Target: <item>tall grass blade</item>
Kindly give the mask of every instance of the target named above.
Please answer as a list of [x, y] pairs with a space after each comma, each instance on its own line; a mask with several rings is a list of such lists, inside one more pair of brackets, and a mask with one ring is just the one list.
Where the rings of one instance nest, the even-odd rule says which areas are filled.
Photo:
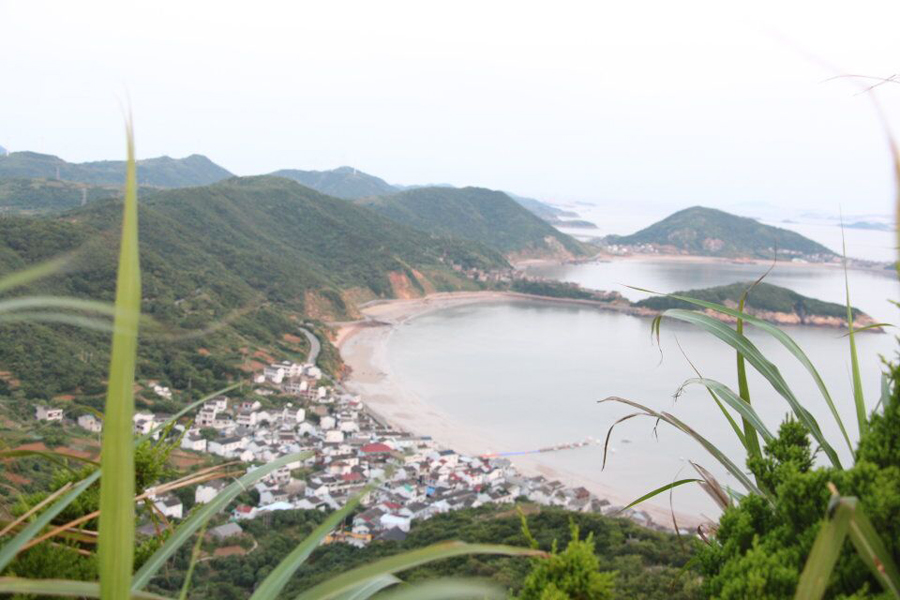
[[132, 437], [133, 391], [141, 297], [141, 286], [138, 241], [136, 168], [132, 127], [129, 120], [127, 127], [127, 159], [123, 219], [116, 287], [116, 308], [102, 442], [100, 500], [98, 560], [101, 594], [103, 600], [114, 600], [128, 597], [133, 564], [134, 546], [134, 449]]
[[[750, 395], [744, 356], [741, 352], [736, 352], [736, 356], [737, 374], [740, 398], [749, 406], [750, 404]], [[745, 446], [750, 457], [761, 458], [762, 454], [757, 434], [751, 423], [745, 417], [743, 421]], [[750, 291], [771, 271], [771, 266], [770, 269], [750, 286], [742, 295], [739, 302], [738, 312], [744, 314], [745, 302]], [[743, 335], [744, 331], [744, 318], [739, 318], [736, 323], [736, 330], [739, 335]]]
[[722, 322], [707, 315], [695, 311], [680, 309], [669, 309], [664, 312], [663, 316], [683, 321], [697, 326], [718, 338], [742, 354], [746, 359], [774, 388], [788, 403], [800, 422], [804, 425], [835, 467], [841, 468], [840, 458], [823, 434], [817, 422], [810, 412], [804, 408], [789, 387], [776, 366], [766, 358], [750, 340]]
[[0, 573], [12, 561], [20, 550], [86, 489], [100, 477], [100, 470], [97, 470], [79, 483], [27, 525], [11, 540], [5, 543], [0, 549]]
[[378, 596], [378, 600], [443, 600], [494, 599], [501, 600], [508, 597], [506, 591], [494, 584], [484, 581], [460, 579], [439, 579], [415, 584], [399, 586], [393, 590]]
[[694, 483], [700, 483], [704, 480], [693, 478], [688, 478], [671, 482], [647, 493], [620, 509], [617, 513], [621, 513], [662, 493], [685, 484]]
[[[857, 504], [852, 507], [853, 511], [849, 526], [848, 533], [850, 539], [862, 560], [867, 565], [886, 591], [890, 592], [895, 598], [900, 598], [900, 572], [891, 555], [861, 507]], [[847, 502], [849, 498], [842, 498], [842, 501]]]
[[[640, 410], [646, 415], [668, 423], [694, 439], [721, 464], [750, 492], [765, 497], [769, 497], [753, 483], [742, 470], [711, 442], [673, 415], [666, 412], [659, 412], [645, 405], [623, 398], [614, 396], [598, 401], [599, 403], [610, 402], [622, 403]], [[607, 448], [605, 445], [603, 460], [604, 467], [607, 459]], [[607, 432], [607, 445], [615, 423]]]
[[207, 520], [203, 525], [198, 533], [191, 555], [189, 566], [185, 574], [184, 581], [179, 596], [179, 600], [187, 600], [188, 595], [194, 571], [199, 558], [202, 544], [206, 532]]
[[[748, 314], [743, 314], [726, 306], [675, 294], [663, 294], [646, 289], [633, 287], [631, 289], [658, 295], [664, 295], [740, 319], [769, 334], [786, 348], [804, 367], [813, 379], [826, 402], [832, 415], [840, 429], [843, 437], [851, 454], [855, 454], [854, 448], [838, 411], [824, 381], [808, 357], [794, 340], [790, 336], [773, 324]], [[652, 328], [658, 333], [660, 317], [656, 317]]]
[[374, 578], [357, 587], [337, 596], [336, 600], [366, 600], [384, 590], [401, 582], [401, 580], [393, 575], [385, 575], [385, 576]]
[[214, 514], [229, 504], [234, 498], [271, 472], [280, 468], [289, 463], [308, 458], [311, 454], [309, 452], [284, 456], [250, 471], [220, 492], [214, 499], [192, 513], [156, 551], [143, 565], [134, 576], [131, 582], [131, 590], [136, 591], [142, 589], [173, 554]]
[[684, 382], [679, 390], [679, 394], [687, 385], [701, 385], [730, 406], [741, 416], [745, 424], [745, 432], [749, 430], [756, 436], [757, 432], [762, 435], [766, 443], [770, 442], [774, 437], [750, 404], [746, 402], [725, 385], [715, 380], [704, 378], [693, 378]]
[[824, 596], [832, 571], [841, 552], [849, 527], [851, 512], [846, 506], [836, 506], [837, 510], [825, 520], [816, 538], [801, 575], [794, 599], [801, 600], [818, 600]]
[[60, 272], [66, 265], [69, 261], [70, 257], [64, 256], [55, 258], [22, 270], [20, 270], [0, 278], [0, 292], [4, 292], [10, 289], [21, 286], [54, 274]]
[[541, 556], [545, 554], [537, 550], [498, 545], [476, 544], [469, 544], [461, 542], [445, 542], [381, 559], [350, 570], [329, 580], [319, 584], [297, 596], [297, 600], [326, 600], [336, 598], [341, 594], [375, 578], [403, 571], [424, 564], [451, 557], [474, 554], [488, 554], [512, 556]]
[[853, 394], [857, 417], [860, 439], [864, 435], [868, 427], [868, 423], [856, 344], [852, 310], [847, 262], [846, 245], [844, 234], [843, 223], [841, 223], [842, 243], [842, 253], [845, 284], [846, 304], [848, 332], [852, 376]]
[[262, 600], [276, 598], [296, 571], [325, 537], [355, 509], [366, 494], [370, 492], [373, 486], [369, 485], [363, 491], [356, 495], [341, 508], [330, 515], [286, 557], [279, 563], [253, 593], [250, 600]]
[[[0, 577], [0, 593], [44, 596], [90, 598], [101, 598], [100, 585], [95, 582], [90, 582], [70, 580], [36, 579], [37, 580], [6, 577]], [[146, 592], [135, 592], [119, 597], [137, 600], [172, 600], [166, 597]]]

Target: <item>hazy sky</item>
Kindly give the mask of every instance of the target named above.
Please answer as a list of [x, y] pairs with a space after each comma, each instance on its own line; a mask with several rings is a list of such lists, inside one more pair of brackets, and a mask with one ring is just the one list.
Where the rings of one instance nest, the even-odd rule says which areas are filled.
[[[830, 65], [845, 72], [887, 77], [900, 72], [900, 6], [895, 2], [701, 2], [425, 1], [167, 2], [56, 2], [0, 0], [0, 146], [58, 154], [71, 162], [122, 157], [124, 145], [119, 101], [130, 95], [140, 156], [204, 154], [239, 175], [285, 168], [323, 169], [348, 164], [398, 183], [442, 182], [500, 188], [551, 200], [678, 207], [696, 203], [725, 207], [748, 201], [858, 213], [890, 211], [892, 182], [885, 140], [868, 99], [846, 80], [827, 82]], [[880, 99], [900, 126], [900, 85], [882, 85]]]

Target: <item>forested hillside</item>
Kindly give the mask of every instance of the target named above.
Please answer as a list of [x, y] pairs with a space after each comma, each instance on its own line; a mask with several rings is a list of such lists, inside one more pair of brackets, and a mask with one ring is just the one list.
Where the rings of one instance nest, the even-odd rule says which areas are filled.
[[[256, 347], [279, 347], [284, 334], [296, 331], [292, 317], [323, 318], [352, 316], [356, 301], [473, 286], [452, 271], [451, 263], [488, 268], [507, 265], [499, 253], [476, 244], [435, 238], [394, 223], [368, 209], [318, 193], [281, 177], [234, 178], [211, 186], [166, 191], [141, 198], [140, 227], [144, 297], [142, 310], [165, 326], [164, 332], [147, 331], [141, 346], [140, 376], [161, 378], [179, 389], [205, 390], [234, 376]], [[99, 201], [56, 218], [0, 217], [0, 272], [7, 273], [68, 252], [72, 260], [65, 272], [33, 286], [32, 293], [60, 294], [103, 300], [112, 299], [121, 208], [117, 201]], [[46, 397], [78, 390], [86, 393], [96, 390], [106, 368], [107, 335], [59, 325], [6, 326], [0, 333], [0, 371], [7, 372], [1, 385], [21, 391], [30, 397]], [[185, 334], [214, 329], [202, 336]]]
[[463, 188], [428, 187], [412, 189], [386, 196], [364, 199], [359, 202], [398, 222], [442, 237], [456, 237], [483, 243], [505, 254], [538, 255], [582, 255], [586, 253], [581, 244], [569, 236], [560, 232], [513, 200], [506, 193], [472, 187]]

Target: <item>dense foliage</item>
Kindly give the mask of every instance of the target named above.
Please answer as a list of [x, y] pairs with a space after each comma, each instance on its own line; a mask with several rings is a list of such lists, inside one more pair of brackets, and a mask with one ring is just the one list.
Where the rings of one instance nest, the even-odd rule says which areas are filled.
[[562, 298], [590, 300], [595, 298], [595, 293], [580, 287], [576, 285], [553, 281], [516, 280], [511, 284], [510, 289], [515, 292], [553, 298]]
[[[588, 559], [591, 569], [578, 568], [579, 573], [595, 572], [606, 583], [611, 577], [602, 573], [616, 572], [612, 597], [677, 600], [697, 598], [698, 584], [696, 574], [682, 568], [691, 557], [690, 543], [678, 540], [674, 535], [650, 531], [623, 519], [614, 519], [595, 514], [573, 513], [558, 509], [545, 509], [528, 517], [528, 528], [541, 549], [549, 551], [556, 545], [568, 549], [571, 545], [574, 524], [584, 538], [560, 561], [571, 568]], [[292, 598], [299, 592], [336, 574], [385, 556], [451, 539], [473, 542], [508, 544], [521, 547], [529, 545], [529, 537], [523, 532], [518, 512], [500, 506], [489, 506], [447, 513], [414, 524], [407, 539], [402, 542], [374, 542], [361, 550], [342, 543], [319, 547], [291, 580], [283, 597]], [[191, 598], [247, 598], [252, 590], [290, 550], [324, 518], [324, 514], [313, 511], [280, 511], [261, 519], [240, 522], [246, 531], [259, 545], [246, 555], [214, 558], [200, 562], [194, 575]], [[490, 578], [515, 593], [532, 590], [537, 579], [563, 580], [565, 573], [559, 573], [560, 559], [547, 567], [538, 567], [534, 559], [477, 555], [444, 560], [403, 572], [404, 581], [414, 582], [441, 577], [454, 576]], [[157, 578], [151, 588], [161, 592], [178, 590], [189, 561], [189, 549], [184, 549], [175, 560], [173, 569]], [[596, 561], [583, 553], [591, 544]], [[574, 594], [571, 598], [594, 598]], [[598, 577], [589, 577], [595, 585]], [[234, 539], [222, 544], [235, 544]]]
[[[105, 185], [94, 185], [51, 179], [14, 177], [16, 178], [0, 178], [0, 214], [16, 214], [31, 215], [65, 211], [99, 199], [122, 196], [121, 186]], [[152, 188], [144, 188], [145, 193]]]
[[[461, 289], [475, 285], [453, 273], [450, 263], [487, 268], [507, 265], [497, 252], [468, 242], [438, 239], [396, 224], [365, 208], [318, 193], [283, 178], [259, 177], [225, 181], [211, 186], [160, 192], [143, 198], [140, 213], [141, 261], [143, 268], [143, 311], [164, 327], [143, 329], [137, 376], [158, 379], [175, 388], [208, 392], [236, 376], [258, 347], [282, 356], [300, 349], [284, 341], [284, 334], [295, 333], [300, 315], [328, 318], [350, 316], [354, 308], [344, 294], [350, 289], [363, 299], [395, 296], [397, 279], [409, 282], [408, 291]], [[0, 217], [0, 273], [7, 273], [70, 252], [73, 259], [64, 273], [33, 286], [30, 292], [112, 300], [120, 206], [114, 200], [95, 202], [55, 218]], [[74, 391], [89, 395], [103, 390], [99, 383], [108, 358], [108, 339], [104, 334], [53, 324], [33, 323], [0, 328], [0, 370], [10, 373], [2, 379], [29, 398], [43, 398]], [[335, 369], [334, 351], [326, 347], [324, 356]]]
[[633, 234], [625, 236], [612, 235], [606, 238], [608, 243], [628, 245], [649, 244], [672, 247], [687, 254], [733, 257], [751, 257], [772, 259], [777, 248], [778, 253], [792, 253], [806, 255], [834, 256], [834, 252], [818, 243], [792, 231], [763, 224], [751, 218], [740, 217], [720, 210], [696, 206], [676, 212], [663, 220]]
[[[26, 151], [0, 155], [0, 178], [37, 178], [54, 179], [91, 184], [120, 186], [124, 183], [125, 161], [100, 161], [81, 163], [70, 163], [56, 156]], [[175, 159], [165, 156], [137, 161], [138, 167], [138, 184], [143, 185], [161, 187], [180, 187], [210, 184], [232, 176], [230, 172], [201, 155], [191, 155], [181, 159]]]
[[440, 236], [456, 237], [480, 242], [506, 254], [521, 252], [543, 254], [565, 251], [578, 256], [586, 253], [580, 243], [559, 231], [501, 192], [478, 188], [423, 187], [408, 190], [391, 195], [367, 199], [361, 202], [395, 221]]
[[[766, 283], [760, 283], [755, 285], [747, 297], [745, 307], [750, 310], [779, 312], [798, 315], [801, 320], [808, 316], [825, 316], [846, 319], [846, 305], [822, 301], [805, 296], [786, 288]], [[713, 303], [736, 306], [744, 292], [752, 286], [753, 282], [741, 282], [732, 284], [702, 289], [674, 292], [675, 295], [684, 296]], [[638, 301], [634, 305], [659, 311], [675, 308], [693, 310], [698, 307], [690, 303], [668, 296], [655, 296]], [[860, 314], [859, 309], [853, 309], [854, 318]]]
[[[749, 495], [735, 507], [725, 511], [713, 542], [699, 551], [699, 563], [705, 576], [704, 589], [708, 596], [722, 599], [791, 597], [826, 512], [830, 496], [827, 484], [832, 482], [843, 496], [856, 496], [895, 561], [900, 561], [900, 410], [900, 366], [891, 367], [890, 395], [884, 403], [883, 414], [873, 413], [867, 432], [859, 442], [856, 465], [846, 470], [824, 467], [813, 468], [813, 450], [803, 427], [790, 420], [782, 425], [777, 439], [767, 445], [763, 458], [749, 461], [748, 466], [760, 483], [774, 494], [773, 504], [759, 496]], [[845, 542], [843, 551], [831, 576], [827, 598], [887, 597], [849, 542]]]

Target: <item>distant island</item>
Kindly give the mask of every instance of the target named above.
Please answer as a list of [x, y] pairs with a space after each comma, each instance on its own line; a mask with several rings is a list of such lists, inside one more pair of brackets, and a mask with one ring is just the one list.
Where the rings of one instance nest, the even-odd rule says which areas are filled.
[[[745, 311], [752, 316], [781, 325], [805, 325], [847, 328], [847, 311], [845, 305], [823, 301], [805, 296], [786, 288], [762, 282], [756, 285], [748, 295], [745, 305]], [[683, 296], [736, 308], [743, 293], [751, 286], [753, 282], [741, 282], [715, 287], [675, 292], [674, 295]], [[670, 296], [656, 296], [633, 303], [633, 306], [646, 313], [657, 314], [665, 310], [675, 308], [699, 310], [698, 306]], [[858, 309], [852, 308], [853, 326], [857, 328], [876, 323], [873, 319]], [[728, 321], [734, 321], [729, 316], [711, 311], [705, 311], [710, 315]]]
[[819, 243], [793, 231], [763, 224], [753, 219], [734, 215], [717, 209], [696, 206], [679, 211], [646, 228], [627, 236], [611, 235], [603, 238], [608, 250], [614, 254], [624, 254], [634, 252], [739, 258], [770, 259], [774, 257], [801, 260], [809, 262], [835, 262], [838, 258], [837, 254]]

